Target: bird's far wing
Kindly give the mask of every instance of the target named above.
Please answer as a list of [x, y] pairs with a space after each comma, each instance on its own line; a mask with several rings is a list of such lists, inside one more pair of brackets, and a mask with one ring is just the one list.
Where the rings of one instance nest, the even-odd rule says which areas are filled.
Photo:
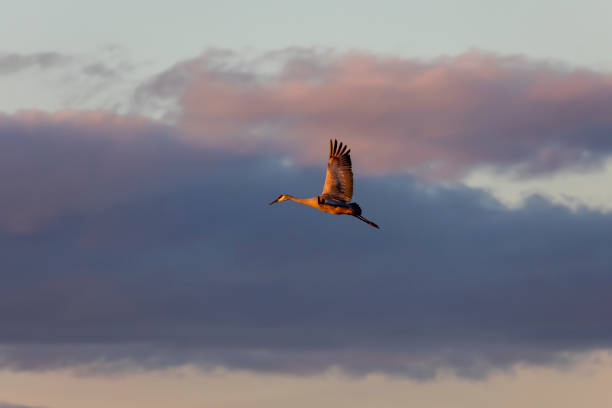
[[326, 177], [322, 193], [321, 195], [327, 198], [346, 202], [350, 202], [353, 194], [353, 177], [350, 154], [350, 150], [347, 150], [347, 146], [340, 143], [339, 145], [335, 139], [333, 143], [330, 139], [330, 152]]

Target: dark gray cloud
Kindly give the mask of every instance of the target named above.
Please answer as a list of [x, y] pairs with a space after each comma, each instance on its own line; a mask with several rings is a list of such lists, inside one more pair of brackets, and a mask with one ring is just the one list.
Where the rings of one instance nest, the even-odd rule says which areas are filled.
[[[134, 366], [155, 367], [191, 362], [206, 367], [218, 365], [258, 370], [309, 373], [337, 365], [351, 373], [379, 371], [427, 378], [443, 367], [474, 377], [521, 362], [540, 364], [567, 364], [567, 355], [612, 346], [610, 251], [612, 215], [584, 209], [574, 212], [534, 196], [522, 208], [510, 211], [483, 192], [458, 185], [447, 187], [422, 182], [402, 173], [370, 177], [359, 172], [361, 160], [370, 152], [353, 148], [357, 197], [365, 215], [381, 225], [379, 231], [349, 217], [324, 214], [289, 202], [270, 207], [266, 204], [280, 193], [311, 197], [320, 191], [327, 146], [321, 145], [321, 164], [314, 167], [285, 167], [277, 157], [192, 148], [167, 128], [104, 116], [96, 120], [72, 117], [64, 120], [4, 118], [0, 131], [2, 194], [0, 316], [0, 367], [32, 370], [92, 363], [111, 369]], [[7, 220], [16, 218], [30, 228], [17, 228]], [[53, 209], [38, 215], [48, 205]]]
[[55, 52], [40, 52], [42, 53], [24, 54], [11, 53], [7, 54], [0, 54], [0, 74], [10, 74], [18, 72], [22, 70], [34, 67], [41, 68], [46, 68], [53, 67], [64, 64], [71, 60], [71, 57]]

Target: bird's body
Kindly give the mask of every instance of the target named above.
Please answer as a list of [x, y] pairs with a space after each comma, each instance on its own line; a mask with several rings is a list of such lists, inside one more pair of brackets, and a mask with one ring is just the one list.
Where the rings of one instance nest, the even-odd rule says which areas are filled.
[[354, 216], [374, 227], [379, 228], [376, 224], [368, 220], [361, 215], [362, 211], [358, 204], [351, 201], [353, 193], [353, 180], [352, 167], [350, 155], [350, 150], [347, 150], [347, 146], [330, 140], [330, 152], [326, 177], [323, 190], [321, 195], [309, 198], [297, 198], [287, 194], [282, 194], [270, 204], [289, 200], [313, 207], [321, 211], [338, 215], [345, 214]]

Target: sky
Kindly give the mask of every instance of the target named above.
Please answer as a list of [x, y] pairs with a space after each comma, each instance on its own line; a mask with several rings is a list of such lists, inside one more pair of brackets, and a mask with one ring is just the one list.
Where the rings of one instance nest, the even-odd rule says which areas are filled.
[[[612, 62], [610, 56], [610, 2], [450, 2], [190, 2], [79, 2], [9, 1], [0, 19], [0, 408], [152, 407], [417, 406], [426, 407], [609, 406], [612, 369], [610, 309], [612, 212]], [[355, 176], [355, 200], [380, 231], [352, 218], [325, 214], [291, 203], [266, 205], [283, 192], [304, 198], [320, 193], [331, 138], [349, 145]]]

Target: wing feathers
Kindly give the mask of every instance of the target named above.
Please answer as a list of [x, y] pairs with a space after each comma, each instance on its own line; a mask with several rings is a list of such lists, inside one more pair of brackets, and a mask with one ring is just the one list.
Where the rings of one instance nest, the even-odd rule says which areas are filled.
[[347, 145], [343, 145], [342, 141], [338, 144], [337, 140], [332, 141], [331, 139], [330, 141], [330, 157], [340, 157], [346, 155], [348, 155], [350, 152]]
[[350, 155], [350, 149], [340, 141], [339, 145], [337, 140], [330, 141], [330, 152], [326, 177], [322, 194], [321, 195], [327, 198], [335, 200], [348, 202], [351, 200], [353, 192], [353, 180], [352, 167]]

